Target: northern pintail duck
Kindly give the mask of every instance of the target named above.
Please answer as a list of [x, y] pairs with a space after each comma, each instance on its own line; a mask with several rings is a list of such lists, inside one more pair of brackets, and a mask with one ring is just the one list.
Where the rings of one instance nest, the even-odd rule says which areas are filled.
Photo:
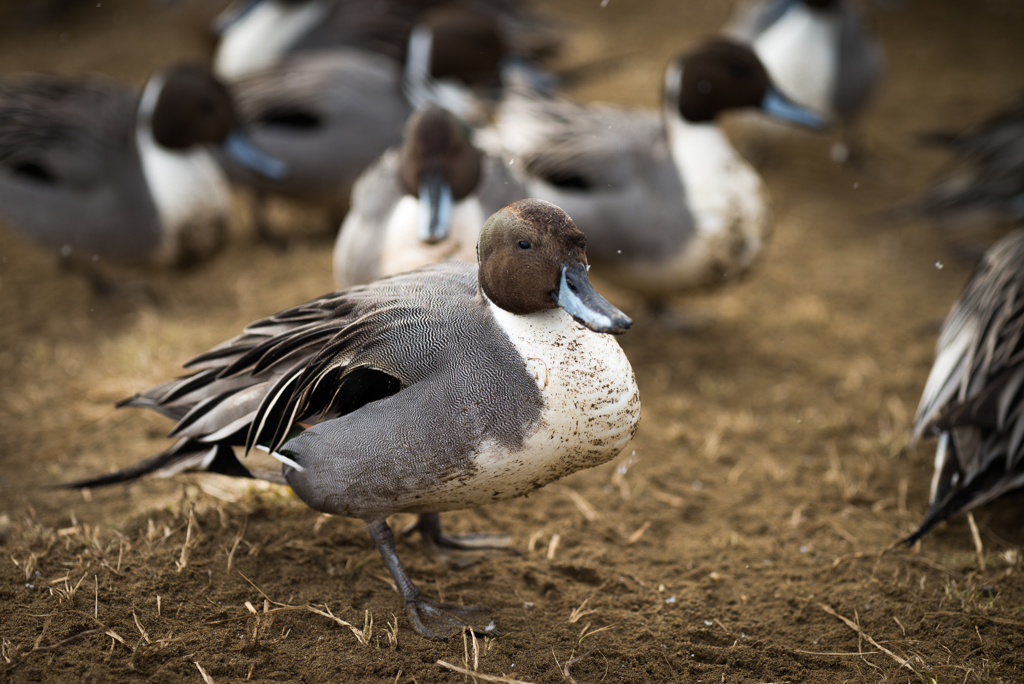
[[334, 251], [334, 271], [336, 286], [344, 288], [447, 259], [475, 263], [477, 236], [486, 218], [508, 204], [527, 196], [522, 183], [502, 160], [482, 152], [473, 146], [468, 129], [446, 110], [434, 106], [416, 112], [409, 120], [403, 146], [390, 150], [360, 178], [353, 191], [352, 207], [341, 228]]
[[925, 192], [917, 206], [929, 218], [941, 222], [989, 220], [1024, 220], [1024, 95], [1019, 95], [1010, 105], [978, 124], [958, 133], [932, 133], [925, 136], [926, 141], [945, 145], [953, 155], [949, 168], [939, 176]]
[[[171, 435], [179, 440], [168, 451], [113, 474], [71, 486], [94, 486], [130, 480], [146, 474], [200, 470], [288, 483], [301, 500], [320, 512], [364, 519], [401, 595], [412, 626], [425, 637], [444, 638], [468, 628], [493, 633], [494, 625], [484, 609], [437, 603], [423, 597], [400, 564], [386, 517], [401, 512], [422, 514], [420, 529], [443, 539], [437, 513], [519, 496], [578, 470], [602, 464], [618, 454], [635, 432], [640, 414], [638, 390], [630, 364], [611, 334], [624, 331], [632, 321], [597, 294], [588, 281], [584, 235], [561, 209], [540, 200], [522, 200], [491, 216], [479, 234], [479, 266], [450, 261], [322, 297], [249, 325], [243, 333], [188, 363], [194, 374], [159, 385], [122, 403], [156, 410], [178, 422]], [[232, 447], [266, 450], [283, 463], [279, 472], [256, 472], [238, 458]]]
[[504, 149], [521, 160], [528, 175], [527, 192], [564, 207], [588, 235], [588, 252], [600, 275], [640, 294], [656, 307], [673, 293], [734, 278], [753, 264], [771, 230], [768, 196], [759, 175], [737, 153], [716, 121], [719, 112], [744, 107], [759, 107], [772, 114], [809, 125], [822, 125], [819, 116], [789, 103], [774, 87], [753, 51], [741, 44], [716, 38], [672, 62], [667, 69], [662, 111], [580, 103], [540, 96], [520, 87], [507, 94], [499, 107], [495, 129], [480, 132], [487, 149]]
[[907, 542], [911, 543], [922, 537], [935, 524], [959, 512], [970, 510], [1024, 485], [1024, 230], [1018, 229], [1005, 237], [988, 251], [943, 325], [936, 352], [936, 358], [915, 417], [913, 442], [925, 434], [939, 437], [928, 514]]
[[228, 180], [206, 145], [220, 145], [224, 153], [264, 173], [283, 173], [279, 163], [255, 151], [238, 128], [228, 91], [204, 67], [182, 64], [155, 75], [149, 80], [140, 96], [130, 87], [104, 77], [29, 74], [0, 77], [0, 215], [12, 230], [63, 257], [79, 261], [107, 260], [124, 263], [184, 264], [207, 257], [221, 245], [231, 207]]
[[[227, 166], [231, 178], [253, 188], [259, 198], [271, 195], [282, 196], [327, 210], [332, 231], [336, 229], [349, 207], [352, 188], [358, 176], [388, 148], [401, 142], [403, 126], [412, 110], [435, 101], [453, 110], [463, 119], [478, 119], [485, 115], [475, 86], [497, 84], [501, 49], [479, 56], [480, 42], [493, 45], [496, 36], [486, 23], [471, 20], [462, 13], [437, 12], [436, 23], [418, 26], [410, 39], [409, 59], [405, 68], [384, 55], [351, 48], [337, 48], [297, 53], [275, 67], [242, 78], [231, 86], [255, 143], [286, 163], [290, 172], [283, 179], [271, 179], [229, 162]], [[477, 57], [465, 60], [467, 51]], [[266, 231], [265, 220], [257, 224]]]
[[[247, 0], [235, 3], [217, 18], [213, 27], [219, 41], [214, 59], [215, 71], [225, 79], [234, 80], [273, 66], [296, 52], [337, 47], [357, 48], [382, 54], [402, 63], [406, 62], [410, 36], [416, 26], [430, 26], [432, 13], [455, 11], [472, 15], [495, 26], [510, 57], [532, 60], [541, 59], [556, 51], [561, 41], [561, 31], [556, 22], [536, 14], [523, 3], [512, 0], [463, 0], [459, 2], [431, 0], [389, 0], [385, 10], [377, 0]], [[472, 54], [470, 61], [479, 61], [481, 53]]]
[[856, 148], [854, 126], [873, 97], [882, 79], [884, 59], [881, 45], [852, 3], [842, 0], [756, 0], [741, 7], [726, 31], [735, 37], [751, 44], [775, 84], [797, 103], [842, 126], [843, 141], [833, 147], [833, 158], [843, 162]]

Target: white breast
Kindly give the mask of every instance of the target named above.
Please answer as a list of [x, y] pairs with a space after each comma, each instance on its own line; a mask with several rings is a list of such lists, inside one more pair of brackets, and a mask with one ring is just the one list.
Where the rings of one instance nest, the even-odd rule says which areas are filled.
[[754, 49], [776, 86], [786, 95], [798, 103], [825, 115], [832, 115], [832, 100], [837, 74], [838, 26], [833, 17], [822, 12], [814, 12], [801, 3], [795, 3], [786, 13], [754, 41]]
[[451, 260], [475, 263], [477, 238], [486, 217], [478, 200], [473, 194], [454, 204], [447, 238], [437, 243], [429, 244], [422, 242], [417, 236], [420, 219], [420, 204], [418, 198], [408, 194], [398, 202], [387, 223], [384, 233], [381, 263], [381, 277], [404, 272], [426, 265]]
[[713, 123], [692, 124], [683, 120], [670, 112], [665, 116], [671, 156], [681, 178], [686, 202], [694, 220], [696, 233], [677, 256], [656, 263], [626, 264], [618, 268], [636, 289], [655, 296], [714, 282], [740, 273], [751, 265], [761, 250], [771, 228], [771, 216], [766, 192], [760, 178], [750, 165], [740, 157], [719, 127]]
[[511, 314], [490, 303], [495, 319], [511, 340], [537, 384], [544, 401], [541, 420], [534, 433], [525, 439], [522, 449], [511, 451], [493, 441], [484, 442], [473, 460], [477, 468], [466, 496], [474, 497], [478, 491], [482, 499], [467, 505], [475, 505], [492, 499], [513, 497], [577, 471], [604, 463], [616, 456], [632, 438], [640, 417], [640, 401], [634, 373], [625, 355], [613, 336], [590, 331], [576, 322], [561, 308], [523, 316]]
[[147, 85], [140, 103], [139, 123], [136, 132], [136, 143], [146, 181], [161, 221], [162, 243], [157, 261], [169, 263], [175, 260], [183, 247], [198, 254], [208, 253], [220, 243], [225, 222], [230, 212], [230, 189], [226, 176], [209, 151], [200, 146], [180, 151], [163, 148], [154, 139], [148, 122], [162, 83], [162, 78], [153, 77]]
[[234, 80], [253, 72], [276, 64], [290, 47], [323, 19], [330, 8], [330, 3], [319, 0], [310, 0], [299, 4], [282, 3], [275, 0], [265, 0], [254, 7], [227, 30], [218, 47], [214, 62], [214, 72], [223, 79]]

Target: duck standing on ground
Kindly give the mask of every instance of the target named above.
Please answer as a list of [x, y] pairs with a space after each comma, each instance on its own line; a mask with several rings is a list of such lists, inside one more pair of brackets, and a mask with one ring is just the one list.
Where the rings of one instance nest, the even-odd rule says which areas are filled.
[[225, 154], [261, 174], [282, 175], [284, 166], [254, 149], [238, 126], [231, 98], [222, 84], [203, 66], [179, 65], [152, 76], [140, 96], [129, 87], [106, 77], [27, 74], [0, 77], [0, 215], [12, 230], [61, 256], [66, 262], [89, 267], [97, 285], [103, 284], [91, 269], [91, 262], [104, 261], [133, 264], [186, 265], [210, 256], [223, 242], [230, 209], [229, 182], [207, 146], [219, 145]]
[[342, 225], [334, 250], [334, 274], [338, 288], [348, 287], [445, 260], [475, 262], [478, 233], [486, 218], [508, 204], [526, 197], [526, 190], [504, 161], [479, 151], [470, 141], [471, 132], [448, 111], [435, 106], [414, 113], [407, 124], [404, 144], [385, 153], [378, 162], [366, 171], [354, 187], [351, 210]]
[[928, 514], [907, 542], [912, 544], [937, 523], [955, 514], [969, 510], [1024, 485], [1024, 230], [1019, 229], [1006, 236], [987, 252], [943, 326], [932, 368], [916, 415], [912, 441], [927, 433], [939, 437]]
[[841, 125], [842, 141], [833, 145], [832, 156], [835, 161], [843, 162], [860, 151], [856, 137], [856, 125], [875, 94], [883, 77], [884, 60], [882, 47], [857, 10], [846, 0], [758, 0], [741, 8], [725, 32], [751, 45], [776, 85], [797, 103]]
[[776, 116], [807, 125], [820, 126], [825, 122], [814, 113], [789, 103], [774, 87], [756, 55], [746, 46], [724, 39], [713, 39], [671, 62], [666, 73], [663, 111], [578, 103], [543, 96], [521, 86], [508, 92], [499, 106], [495, 128], [480, 133], [487, 150], [505, 150], [519, 159], [529, 177], [526, 184], [530, 196], [543, 198], [565, 208], [588, 235], [588, 252], [600, 276], [643, 296], [654, 310], [664, 313], [664, 301], [673, 294], [735, 278], [752, 265], [770, 233], [771, 217], [766, 189], [758, 175], [734, 149], [715, 120], [721, 111], [754, 106]]
[[[479, 266], [451, 261], [331, 294], [251, 324], [242, 334], [189, 362], [195, 374], [159, 385], [122, 403], [154, 409], [178, 422], [171, 435], [180, 439], [170, 450], [110, 475], [69, 486], [96, 486], [134, 479], [146, 474], [198, 470], [287, 483], [302, 500], [317, 511], [364, 519], [405, 603], [407, 614], [417, 632], [429, 638], [445, 638], [469, 629], [493, 633], [495, 628], [485, 609], [429, 602], [414, 586], [397, 557], [387, 516], [400, 512], [421, 513], [420, 530], [444, 544], [459, 545], [441, 533], [437, 514], [521, 495], [578, 470], [602, 464], [617, 455], [634, 434], [641, 413], [638, 392], [631, 366], [611, 334], [626, 331], [632, 321], [602, 298], [588, 282], [584, 235], [561, 209], [541, 200], [522, 200], [493, 215], [479, 232]], [[252, 471], [235, 457], [234, 446], [266, 450], [284, 464], [280, 473]]]

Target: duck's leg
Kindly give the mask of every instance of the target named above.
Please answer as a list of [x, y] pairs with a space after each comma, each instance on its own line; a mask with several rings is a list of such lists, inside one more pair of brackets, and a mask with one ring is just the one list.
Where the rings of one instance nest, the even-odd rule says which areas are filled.
[[441, 640], [459, 634], [468, 628], [481, 635], [496, 635], [497, 631], [488, 611], [484, 608], [433, 602], [424, 598], [408, 576], [397, 555], [392, 531], [383, 517], [367, 521], [368, 530], [384, 560], [404, 602], [407, 614], [416, 632], [427, 638]]
[[403, 529], [402, 536], [407, 537], [418, 531], [426, 542], [440, 548], [461, 551], [498, 550], [504, 550], [511, 549], [511, 537], [507, 535], [493, 534], [475, 534], [460, 536], [451, 536], [444, 533], [441, 526], [439, 513], [424, 513], [419, 515], [417, 520]]

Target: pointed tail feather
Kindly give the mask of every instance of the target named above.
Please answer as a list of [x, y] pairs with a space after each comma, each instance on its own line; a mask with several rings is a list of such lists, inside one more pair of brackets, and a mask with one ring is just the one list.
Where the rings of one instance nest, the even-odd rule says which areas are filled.
[[70, 489], [105, 486], [127, 482], [149, 475], [168, 477], [184, 472], [212, 472], [237, 477], [254, 478], [253, 474], [240, 463], [229, 445], [221, 444], [209, 444], [186, 438], [180, 441], [173, 447], [159, 454], [116, 471], [101, 476], [58, 485], [55, 487]]

